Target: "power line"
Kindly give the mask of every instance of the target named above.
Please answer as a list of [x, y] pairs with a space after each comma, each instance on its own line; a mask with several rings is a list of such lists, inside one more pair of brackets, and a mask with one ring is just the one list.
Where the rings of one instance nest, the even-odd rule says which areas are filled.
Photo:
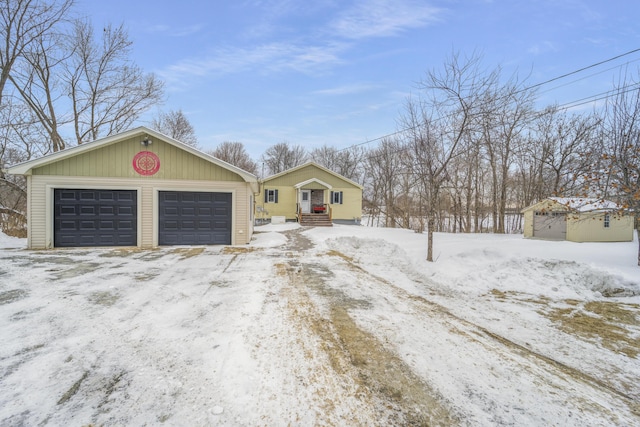
[[601, 61], [579, 69], [562, 75], [548, 80], [534, 85], [527, 89], [532, 89], [552, 82], [584, 71], [598, 66], [615, 60], [620, 58], [640, 51], [640, 48], [638, 48], [627, 52], [605, 60]]
[[[513, 93], [513, 95], [537, 88], [550, 83], [579, 73], [632, 54], [640, 51], [640, 48], [637, 48], [615, 56], [589, 65], [573, 71], [560, 75], [539, 83], [521, 89]], [[407, 131], [416, 129], [419, 125], [408, 127], [375, 138], [366, 140], [366, 141], [348, 146], [336, 151], [343, 151], [347, 149], [369, 144], [373, 142], [397, 135]], [[582, 102], [585, 98], [562, 105], [568, 105], [577, 102], [581, 103], [574, 105], [568, 107], [558, 106], [562, 109], [566, 109], [592, 102], [608, 98], [608, 96], [604, 97]], [[637, 60], [626, 62], [627, 66], [631, 62], [637, 61]], [[598, 94], [591, 97], [597, 97], [603, 94]], [[612, 69], [620, 67], [620, 66], [610, 68]], [[607, 69], [602, 72], [608, 71]], [[599, 74], [598, 72], [593, 75]]]

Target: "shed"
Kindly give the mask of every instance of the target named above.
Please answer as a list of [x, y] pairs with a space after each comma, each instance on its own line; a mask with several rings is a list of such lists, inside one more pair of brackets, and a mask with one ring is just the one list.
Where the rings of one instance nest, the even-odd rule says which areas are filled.
[[128, 131], [74, 147], [10, 167], [6, 172], [27, 176], [27, 203], [28, 247], [34, 249], [64, 247], [118, 246], [151, 247], [170, 245], [249, 244], [253, 230], [253, 199], [258, 190], [257, 178], [249, 173], [149, 128], [140, 127]]
[[316, 214], [329, 215], [332, 222], [359, 223], [362, 215], [362, 199], [363, 187], [355, 182], [312, 161], [265, 178], [261, 183], [261, 195], [256, 208], [259, 214], [269, 218], [273, 216], [283, 216], [290, 220], [300, 219], [304, 215], [308, 217]]
[[524, 215], [524, 237], [554, 240], [565, 240], [577, 242], [610, 242], [633, 241], [634, 217], [624, 212], [617, 203], [605, 200], [592, 198], [566, 198], [552, 197], [541, 201], [526, 208], [521, 211]]

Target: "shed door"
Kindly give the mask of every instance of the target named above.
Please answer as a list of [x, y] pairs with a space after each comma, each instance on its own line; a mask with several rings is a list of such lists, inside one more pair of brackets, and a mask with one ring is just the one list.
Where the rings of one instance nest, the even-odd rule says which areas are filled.
[[534, 212], [534, 237], [558, 240], [562, 240], [566, 239], [566, 230], [567, 224], [566, 220], [567, 216], [563, 213], [553, 212]]
[[159, 222], [158, 241], [159, 245], [202, 245], [231, 244], [232, 218], [232, 193], [193, 192], [161, 191], [159, 195]]
[[54, 189], [54, 247], [121, 246], [137, 246], [137, 192], [133, 190]]

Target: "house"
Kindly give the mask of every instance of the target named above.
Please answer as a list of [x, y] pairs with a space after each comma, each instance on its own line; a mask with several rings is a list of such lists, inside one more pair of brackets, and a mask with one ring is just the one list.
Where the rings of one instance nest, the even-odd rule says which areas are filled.
[[261, 183], [261, 196], [256, 207], [257, 213], [267, 219], [277, 217], [283, 217], [287, 220], [297, 220], [303, 225], [330, 225], [334, 222], [355, 224], [360, 222], [362, 215], [362, 186], [314, 162], [308, 162], [301, 165], [266, 178]]
[[34, 249], [62, 247], [109, 246], [153, 247], [165, 245], [249, 244], [253, 231], [253, 216], [254, 194], [258, 192], [257, 178], [251, 174], [146, 127], [140, 127], [135, 129], [87, 143], [10, 167], [6, 172], [27, 176], [27, 199], [28, 247]]
[[623, 213], [619, 205], [614, 202], [588, 198], [562, 198], [552, 197], [541, 201], [522, 210], [524, 217], [524, 237], [557, 240], [565, 240], [577, 242], [608, 242], [633, 241], [634, 221], [633, 216]]

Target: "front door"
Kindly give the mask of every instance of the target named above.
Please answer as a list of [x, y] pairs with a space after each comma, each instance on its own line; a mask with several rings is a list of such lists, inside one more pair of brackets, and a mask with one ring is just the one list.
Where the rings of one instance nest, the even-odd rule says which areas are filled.
[[310, 199], [311, 191], [309, 190], [301, 190], [301, 207], [302, 213], [310, 213], [311, 204], [310, 203]]

